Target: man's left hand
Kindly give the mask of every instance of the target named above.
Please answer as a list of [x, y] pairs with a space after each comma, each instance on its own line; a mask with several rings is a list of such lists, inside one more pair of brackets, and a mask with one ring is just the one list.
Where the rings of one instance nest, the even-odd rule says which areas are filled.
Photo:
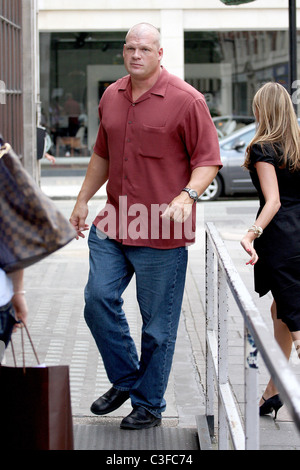
[[186, 221], [190, 215], [192, 211], [192, 209], [194, 202], [187, 193], [181, 193], [180, 195], [173, 199], [166, 209], [162, 216], [163, 218], [167, 218], [176, 222], [180, 222], [182, 223]]

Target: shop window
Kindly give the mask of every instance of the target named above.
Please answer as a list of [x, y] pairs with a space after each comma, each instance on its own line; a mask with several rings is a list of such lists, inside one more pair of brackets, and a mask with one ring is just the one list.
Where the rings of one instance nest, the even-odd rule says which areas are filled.
[[187, 31], [185, 35], [185, 80], [191, 84], [205, 95], [212, 116], [228, 115], [232, 114], [245, 116], [252, 115], [251, 102], [256, 91], [265, 81], [276, 80], [288, 88], [288, 63], [289, 59], [288, 42], [288, 31]]
[[[90, 156], [93, 150], [96, 129], [98, 125], [97, 109], [100, 97], [107, 83], [110, 83], [120, 77], [113, 74], [115, 67], [119, 68], [123, 63], [122, 51], [126, 32], [94, 32], [40, 33], [41, 78], [42, 125], [46, 127], [52, 142], [50, 153], [58, 157], [65, 157]], [[95, 86], [95, 95], [93, 103], [89, 102], [91, 85]], [[103, 70], [106, 75], [102, 81]], [[96, 72], [98, 76], [93, 76]]]

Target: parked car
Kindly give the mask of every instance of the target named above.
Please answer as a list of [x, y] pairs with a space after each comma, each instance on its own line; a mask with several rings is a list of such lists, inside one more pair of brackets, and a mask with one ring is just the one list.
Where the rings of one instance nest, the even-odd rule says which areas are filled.
[[213, 121], [216, 127], [219, 139], [229, 136], [234, 132], [255, 121], [253, 116], [228, 115], [222, 116], [214, 117]]
[[251, 193], [255, 194], [256, 190], [252, 183], [249, 173], [249, 171], [242, 167], [245, 157], [245, 151], [247, 146], [254, 136], [255, 132], [255, 123], [252, 123], [235, 132], [229, 136], [220, 140], [220, 153], [223, 166], [216, 177], [204, 193], [200, 196], [200, 200], [205, 201], [212, 201], [223, 195], [228, 196], [237, 193]]

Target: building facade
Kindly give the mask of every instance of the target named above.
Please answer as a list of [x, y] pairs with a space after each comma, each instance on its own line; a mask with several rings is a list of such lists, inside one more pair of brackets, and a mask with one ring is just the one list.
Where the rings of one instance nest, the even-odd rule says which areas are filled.
[[36, 0], [0, 0], [0, 133], [3, 137], [4, 141], [10, 143], [21, 159], [27, 171], [38, 181], [39, 175], [39, 168], [36, 157], [37, 145], [36, 127], [38, 118], [39, 96], [38, 49], [37, 13]]
[[126, 33], [131, 26], [140, 22], [148, 22], [160, 29], [164, 51], [163, 64], [170, 72], [186, 80], [205, 95], [212, 116], [232, 114], [252, 116], [251, 103], [256, 90], [264, 81], [275, 80], [288, 87], [289, 39], [288, 0], [259, 0], [240, 6], [226, 6], [219, 0], [146, 0], [84, 0], [38, 0], [38, 21], [40, 45], [40, 82], [42, 122], [48, 129], [52, 139], [52, 153], [57, 156], [70, 155], [90, 155], [94, 144], [98, 127], [98, 102], [107, 85], [127, 73], [123, 67], [122, 50]]

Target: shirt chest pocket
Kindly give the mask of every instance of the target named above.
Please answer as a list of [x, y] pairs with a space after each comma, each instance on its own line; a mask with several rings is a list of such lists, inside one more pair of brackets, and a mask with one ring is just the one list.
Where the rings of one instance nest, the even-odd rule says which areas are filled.
[[155, 127], [146, 125], [142, 125], [140, 132], [139, 147], [139, 154], [144, 157], [157, 158], [162, 158], [166, 152], [167, 146], [167, 132], [166, 127]]

